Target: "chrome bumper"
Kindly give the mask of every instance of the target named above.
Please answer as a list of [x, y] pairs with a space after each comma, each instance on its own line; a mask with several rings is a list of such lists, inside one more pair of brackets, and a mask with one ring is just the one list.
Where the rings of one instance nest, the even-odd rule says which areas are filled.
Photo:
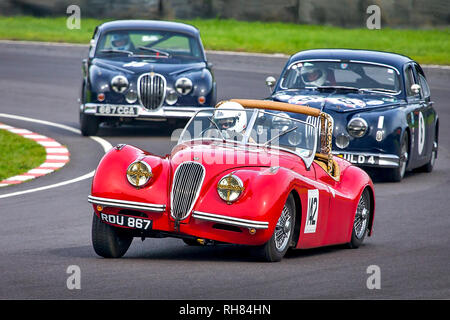
[[95, 197], [90, 195], [88, 198], [88, 202], [95, 204], [100, 205], [107, 207], [117, 207], [127, 209], [131, 209], [147, 211], [164, 212], [166, 207], [165, 205], [158, 204], [154, 204], [139, 202], [135, 202], [115, 199]]
[[340, 157], [348, 161], [357, 166], [373, 167], [394, 168], [399, 167], [400, 159], [397, 155], [385, 154], [366, 153], [352, 152], [343, 152], [333, 151], [333, 155]]
[[268, 229], [270, 223], [259, 221], [251, 220], [236, 218], [227, 216], [208, 213], [196, 211], [192, 212], [192, 217], [196, 219], [225, 224], [241, 227], [259, 229]]
[[[98, 116], [130, 118], [138, 119], [167, 118], [190, 118], [199, 110], [206, 107], [180, 106], [179, 107], [173, 106], [163, 106], [155, 110], [149, 110], [144, 108], [140, 105], [127, 105], [107, 104], [88, 103], [80, 105], [80, 112], [85, 114]], [[132, 107], [137, 108], [137, 115], [123, 114], [116, 114], [98, 113], [97, 110], [99, 106], [112, 106], [115, 108], [127, 108]]]

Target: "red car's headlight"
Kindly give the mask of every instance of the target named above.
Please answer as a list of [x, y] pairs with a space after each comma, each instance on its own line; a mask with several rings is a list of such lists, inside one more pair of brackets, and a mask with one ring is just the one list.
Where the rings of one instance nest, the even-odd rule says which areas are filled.
[[221, 199], [225, 201], [230, 204], [238, 199], [244, 190], [244, 186], [242, 180], [234, 174], [229, 174], [221, 178], [217, 186], [217, 191]]

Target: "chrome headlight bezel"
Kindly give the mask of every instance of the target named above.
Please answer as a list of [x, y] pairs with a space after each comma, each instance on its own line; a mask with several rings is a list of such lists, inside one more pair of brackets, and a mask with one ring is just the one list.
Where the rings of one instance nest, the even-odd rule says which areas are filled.
[[243, 182], [239, 177], [232, 173], [231, 173], [222, 177], [219, 181], [217, 185], [217, 192], [220, 198], [224, 201], [230, 204], [238, 200], [241, 196], [244, 190], [245, 190]]
[[368, 126], [367, 121], [360, 117], [354, 117], [348, 122], [347, 127], [347, 131], [350, 135], [351, 136], [355, 138], [360, 138], [364, 136], [367, 132], [368, 130]]
[[131, 163], [128, 167], [126, 173], [127, 179], [130, 184], [136, 188], [141, 188], [148, 184], [153, 176], [152, 169], [150, 165], [144, 161], [138, 160]]
[[192, 80], [186, 77], [179, 77], [175, 82], [175, 90], [181, 95], [186, 95], [192, 92], [193, 86]]
[[113, 91], [117, 93], [123, 93], [127, 90], [129, 86], [129, 82], [127, 78], [125, 76], [121, 75], [115, 75], [111, 80], [110, 84]]

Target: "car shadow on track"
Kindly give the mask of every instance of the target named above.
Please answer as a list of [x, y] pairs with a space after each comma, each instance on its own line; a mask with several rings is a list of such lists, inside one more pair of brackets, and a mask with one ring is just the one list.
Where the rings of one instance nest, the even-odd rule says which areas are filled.
[[[127, 253], [121, 258], [114, 260], [133, 261], [153, 261], [206, 262], [243, 262], [252, 263], [265, 262], [259, 255], [254, 252], [250, 246], [227, 244], [199, 246], [190, 246], [183, 244], [172, 244], [162, 247], [154, 245], [142, 247], [138, 244], [131, 247]], [[296, 250], [289, 250], [286, 254], [283, 260], [292, 262], [296, 260], [300, 261], [305, 258], [316, 257], [341, 251], [344, 251], [348, 248], [344, 245], [337, 245], [333, 246]], [[91, 246], [80, 246], [76, 247], [61, 248], [50, 250], [51, 254], [61, 257], [68, 258], [97, 259], [105, 259], [96, 254]]]

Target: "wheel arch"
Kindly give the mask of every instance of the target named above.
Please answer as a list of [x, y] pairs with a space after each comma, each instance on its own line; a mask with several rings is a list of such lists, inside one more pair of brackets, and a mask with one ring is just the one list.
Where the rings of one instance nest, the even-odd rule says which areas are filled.
[[373, 188], [370, 186], [366, 186], [363, 190], [363, 192], [367, 189], [369, 193], [370, 203], [370, 217], [368, 229], [368, 236], [371, 236], [373, 231], [373, 227], [375, 210], [375, 196]]
[[293, 246], [291, 247], [297, 247], [300, 235], [302, 216], [302, 209], [300, 196], [297, 190], [296, 189], [292, 189], [290, 193], [291, 194], [293, 195], [295, 206], [295, 220], [294, 233], [292, 237]]

